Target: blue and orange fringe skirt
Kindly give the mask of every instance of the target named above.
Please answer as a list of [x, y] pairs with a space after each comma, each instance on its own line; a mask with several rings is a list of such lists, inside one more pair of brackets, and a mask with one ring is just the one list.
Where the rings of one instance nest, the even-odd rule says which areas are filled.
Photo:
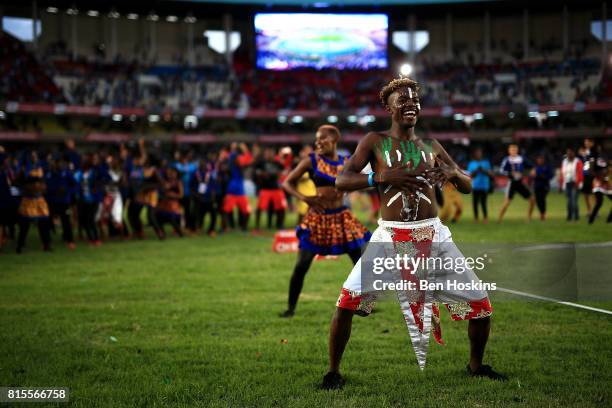
[[366, 227], [361, 224], [348, 208], [343, 206], [335, 209], [325, 210], [322, 214], [310, 208], [301, 223], [296, 229], [296, 234], [299, 241], [299, 248], [311, 251], [320, 255], [338, 255], [347, 253], [356, 249], [361, 249], [369, 241], [371, 234]]

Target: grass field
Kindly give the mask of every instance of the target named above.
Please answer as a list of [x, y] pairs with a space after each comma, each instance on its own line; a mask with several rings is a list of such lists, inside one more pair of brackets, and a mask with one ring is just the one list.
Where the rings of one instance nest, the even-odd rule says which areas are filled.
[[[232, 233], [213, 238], [201, 237], [106, 244], [92, 249], [81, 243], [73, 253], [57, 244], [54, 253], [42, 253], [34, 236], [23, 255], [12, 254], [12, 246], [0, 254], [0, 386], [68, 386], [71, 390], [71, 405], [80, 407], [157, 406], [311, 407], [438, 406], [490, 407], [523, 406], [612, 406], [612, 316], [545, 302], [531, 302], [491, 293], [495, 311], [486, 361], [511, 378], [504, 383], [468, 378], [464, 373], [468, 352], [465, 322], [451, 322], [443, 311], [443, 332], [447, 346], [431, 343], [426, 371], [420, 372], [397, 304], [382, 302], [373, 316], [355, 319], [352, 336], [342, 365], [347, 384], [342, 391], [327, 392], [316, 389], [326, 371], [328, 326], [338, 292], [351, 266], [348, 258], [315, 262], [306, 280], [296, 317], [287, 321], [276, 316], [285, 308], [287, 286], [296, 254], [272, 254], [272, 238]], [[451, 228], [456, 242], [596, 242], [612, 240], [612, 226], [600, 220], [592, 226], [564, 222], [564, 200], [559, 194], [551, 194], [549, 221], [524, 222], [525, 203], [517, 199], [503, 224], [476, 225], [470, 222], [468, 200], [464, 218]], [[601, 301], [588, 303], [612, 311], [612, 302]], [[499, 209], [500, 195], [492, 197], [492, 211]]]

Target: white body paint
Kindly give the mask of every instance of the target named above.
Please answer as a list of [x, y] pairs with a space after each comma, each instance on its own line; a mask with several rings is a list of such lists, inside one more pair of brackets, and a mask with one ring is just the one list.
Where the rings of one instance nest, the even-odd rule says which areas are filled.
[[426, 178], [425, 178], [421, 176], [420, 176], [415, 177], [419, 180], [423, 181], [430, 189], [433, 188], [433, 187]]
[[429, 203], [430, 205], [431, 203], [431, 201], [426, 195], [419, 191], [416, 192], [417, 196], [423, 199]]
[[388, 201], [387, 206], [388, 207], [395, 201], [397, 200], [402, 193], [400, 192], [398, 192]]

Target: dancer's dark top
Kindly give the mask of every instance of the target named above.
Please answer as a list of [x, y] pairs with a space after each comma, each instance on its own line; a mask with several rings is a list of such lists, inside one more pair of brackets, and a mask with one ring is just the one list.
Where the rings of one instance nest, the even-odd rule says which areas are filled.
[[280, 174], [283, 170], [282, 164], [276, 161], [266, 160], [259, 160], [255, 165], [255, 169], [257, 182], [259, 189], [276, 189], [280, 188], [279, 179]]
[[324, 187], [326, 186], [335, 187], [335, 181], [337, 176], [341, 172], [348, 157], [339, 155], [337, 162], [315, 153], [310, 153], [310, 157], [312, 164], [312, 169], [309, 169], [309, 175], [316, 187]]

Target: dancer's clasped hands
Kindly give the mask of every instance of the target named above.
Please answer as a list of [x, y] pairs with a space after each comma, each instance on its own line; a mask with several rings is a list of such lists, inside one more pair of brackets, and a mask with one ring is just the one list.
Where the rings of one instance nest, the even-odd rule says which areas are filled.
[[427, 187], [424, 176], [421, 173], [411, 172], [411, 168], [406, 165], [400, 166], [383, 170], [380, 174], [380, 179], [376, 181], [382, 184], [389, 184], [393, 187], [403, 191], [418, 190], [422, 190]]

